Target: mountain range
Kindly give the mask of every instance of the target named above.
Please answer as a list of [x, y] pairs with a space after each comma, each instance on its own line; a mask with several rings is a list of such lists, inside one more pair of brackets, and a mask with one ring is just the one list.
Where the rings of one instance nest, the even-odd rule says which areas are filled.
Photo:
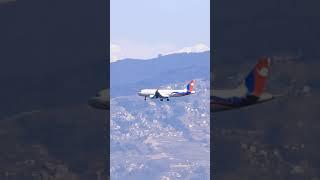
[[[128, 59], [115, 62], [110, 64], [111, 76], [111, 87], [110, 112], [111, 120], [110, 124], [111, 166], [110, 170], [112, 179], [205, 179], [209, 179], [210, 163], [210, 110], [209, 106], [210, 98], [210, 52], [204, 52], [202, 53], [184, 53], [168, 55], [148, 60], [138, 60]], [[151, 88], [155, 87], [168, 89], [184, 89], [186, 85], [193, 79], [197, 80], [195, 88], [196, 94], [186, 97], [172, 98], [167, 102], [162, 102], [157, 99], [149, 99], [145, 102], [144, 98], [137, 95], [137, 90], [141, 88]]]
[[[198, 80], [197, 95], [188, 97], [184, 97], [177, 99], [172, 99], [168, 102], [163, 103], [157, 100], [152, 100], [144, 101], [144, 99], [135, 96], [122, 96], [111, 99], [110, 105], [111, 111], [110, 134], [111, 152], [110, 156], [111, 160], [111, 179], [140, 179], [144, 177], [148, 177], [148, 179], [159, 179], [164, 178], [177, 179], [181, 178], [186, 179], [209, 179], [210, 157], [210, 136], [209, 89], [208, 87], [209, 81], [204, 81]], [[178, 84], [171, 84], [173, 86]]]
[[177, 83], [185, 81], [190, 81], [195, 78], [204, 77], [209, 78], [210, 72], [210, 65], [209, 61], [210, 55], [210, 51], [199, 53], [180, 53], [167, 55], [148, 60], [126, 59], [112, 63], [110, 65], [110, 87], [112, 87], [110, 91], [111, 97], [115, 97], [121, 95], [129, 95], [136, 94], [139, 89], [144, 88], [156, 88], [160, 85], [172, 83]]

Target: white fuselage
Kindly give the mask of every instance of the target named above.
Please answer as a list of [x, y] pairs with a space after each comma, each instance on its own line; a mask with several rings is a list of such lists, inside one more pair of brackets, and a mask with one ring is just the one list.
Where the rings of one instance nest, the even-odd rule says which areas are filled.
[[152, 97], [155, 96], [157, 91], [161, 95], [160, 99], [161, 98], [178, 97], [193, 94], [196, 92], [194, 91], [192, 91], [190, 92], [186, 90], [179, 90], [163, 89], [143, 89], [137, 93], [139, 94], [137, 95], [141, 96], [154, 98]]

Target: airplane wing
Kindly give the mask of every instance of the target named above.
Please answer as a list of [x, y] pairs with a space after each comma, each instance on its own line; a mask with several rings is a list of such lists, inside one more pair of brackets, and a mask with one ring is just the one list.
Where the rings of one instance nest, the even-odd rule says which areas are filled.
[[161, 94], [158, 89], [157, 89], [154, 95], [150, 95], [150, 98], [168, 98], [171, 96], [168, 94], [162, 94], [164, 93]]
[[161, 95], [158, 90], [158, 88], [155, 93], [156, 94], [150, 95], [149, 96], [152, 100], [153, 98], [157, 98], [161, 97]]

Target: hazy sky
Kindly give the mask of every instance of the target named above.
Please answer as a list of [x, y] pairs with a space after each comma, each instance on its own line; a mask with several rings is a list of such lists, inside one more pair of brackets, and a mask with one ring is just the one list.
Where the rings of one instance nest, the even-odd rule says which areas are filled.
[[205, 49], [206, 47], [210, 47], [210, 0], [111, 0], [111, 14], [110, 18], [111, 38], [111, 55], [113, 60], [127, 58], [149, 58], [157, 56], [160, 53], [164, 54], [174, 52], [183, 49], [189, 51]]

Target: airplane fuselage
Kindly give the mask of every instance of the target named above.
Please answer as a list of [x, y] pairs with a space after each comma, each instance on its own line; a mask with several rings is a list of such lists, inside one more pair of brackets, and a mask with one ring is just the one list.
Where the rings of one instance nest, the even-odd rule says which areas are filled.
[[176, 90], [158, 89], [143, 89], [137, 93], [139, 94], [137, 95], [141, 96], [153, 98], [157, 98], [156, 96], [157, 92], [163, 96], [162, 98], [177, 97], [185, 96], [188, 95], [196, 93], [194, 92], [196, 91], [192, 91], [190, 92], [186, 90]]
[[212, 112], [217, 112], [222, 111], [235, 109], [249, 106], [261, 103], [272, 100], [274, 99], [273, 95], [272, 95], [268, 93], [264, 93], [259, 97], [252, 96], [248, 96], [244, 94], [241, 93], [241, 90], [237, 89], [233, 90], [218, 90], [214, 91], [214, 95], [212, 95], [210, 100], [211, 104]]

